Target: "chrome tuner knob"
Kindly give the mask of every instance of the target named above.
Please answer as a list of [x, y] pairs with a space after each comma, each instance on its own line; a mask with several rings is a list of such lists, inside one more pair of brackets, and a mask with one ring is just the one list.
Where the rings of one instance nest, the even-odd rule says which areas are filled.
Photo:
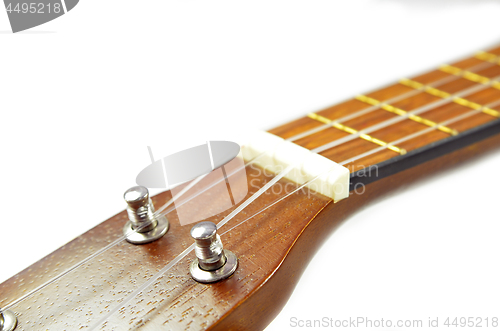
[[4, 311], [0, 311], [0, 331], [11, 331], [15, 329], [17, 325], [17, 318], [14, 313], [8, 310]]
[[167, 218], [163, 216], [159, 217], [154, 215], [154, 207], [149, 197], [149, 192], [147, 188], [143, 186], [134, 186], [126, 191], [124, 194], [124, 198], [127, 203], [127, 213], [130, 220], [124, 225], [123, 232], [128, 242], [135, 244], [145, 244], [156, 240], [160, 238], [168, 231], [169, 225]]
[[230, 277], [236, 270], [238, 263], [236, 255], [230, 251], [224, 249], [220, 237], [217, 233], [217, 227], [214, 223], [205, 221], [197, 224], [191, 230], [191, 235], [195, 241], [195, 251], [196, 257], [192, 262], [190, 266], [190, 272], [192, 277], [197, 281], [203, 283], [212, 283]]

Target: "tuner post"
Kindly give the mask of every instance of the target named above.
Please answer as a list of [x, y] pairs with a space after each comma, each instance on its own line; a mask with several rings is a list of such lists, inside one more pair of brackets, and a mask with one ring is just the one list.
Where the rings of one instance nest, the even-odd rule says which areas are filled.
[[155, 210], [152, 202], [149, 196], [149, 192], [147, 188], [143, 186], [134, 186], [126, 191], [124, 194], [124, 199], [127, 204], [127, 212], [129, 220], [124, 226], [123, 231], [127, 241], [134, 244], [145, 244], [156, 240], [162, 237], [169, 229], [169, 222], [165, 216], [161, 216], [159, 217], [154, 215]]
[[203, 283], [212, 283], [230, 277], [236, 270], [238, 263], [236, 255], [228, 250], [224, 249], [219, 235], [217, 233], [217, 227], [214, 223], [205, 221], [199, 223], [192, 228], [190, 233], [195, 242], [195, 251], [196, 257], [192, 262], [190, 266], [190, 272], [192, 277], [197, 281]]
[[0, 331], [11, 331], [15, 329], [17, 325], [17, 318], [14, 313], [8, 310], [2, 311], [0, 309]]

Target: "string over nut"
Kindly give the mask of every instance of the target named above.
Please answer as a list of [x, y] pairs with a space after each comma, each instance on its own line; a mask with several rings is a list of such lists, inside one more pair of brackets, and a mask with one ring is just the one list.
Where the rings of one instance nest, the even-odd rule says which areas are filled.
[[8, 310], [2, 311], [0, 309], [0, 331], [11, 331], [15, 329], [17, 325], [17, 318], [14, 313]]
[[191, 235], [195, 241], [195, 251], [196, 257], [192, 262], [190, 266], [190, 272], [192, 277], [197, 281], [203, 283], [212, 283], [230, 277], [236, 270], [238, 263], [236, 255], [228, 250], [224, 249], [219, 235], [217, 233], [217, 227], [214, 223], [205, 221], [197, 224], [191, 230]]
[[155, 210], [151, 200], [149, 197], [149, 192], [147, 188], [143, 186], [134, 186], [126, 191], [124, 194], [124, 198], [127, 203], [127, 213], [130, 220], [124, 225], [123, 232], [128, 242], [135, 244], [145, 244], [156, 240], [162, 237], [169, 229], [169, 222], [165, 216], [161, 216], [159, 217], [154, 215]]

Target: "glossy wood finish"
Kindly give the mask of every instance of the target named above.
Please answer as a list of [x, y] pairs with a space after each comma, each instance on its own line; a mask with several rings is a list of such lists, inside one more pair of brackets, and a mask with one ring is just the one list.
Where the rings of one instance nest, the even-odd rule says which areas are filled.
[[[191, 279], [188, 269], [189, 264], [195, 255], [191, 253], [144, 293], [133, 300], [131, 305], [109, 320], [129, 326], [138, 326], [144, 324], [150, 329], [164, 328], [169, 330], [204, 329], [215, 323], [239, 303], [243, 301], [277, 269], [286, 253], [303, 229], [323, 208], [332, 202], [327, 198], [311, 192], [301, 191], [221, 237], [226, 247], [239, 257], [239, 266], [236, 272], [230, 279], [211, 285], [200, 284]], [[193, 242], [189, 234], [190, 226], [180, 226], [176, 213], [168, 215], [172, 227], [163, 238], [150, 244], [138, 246], [123, 242], [26, 300], [11, 308], [19, 315], [19, 330], [46, 329], [76, 329], [88, 327], [97, 321], [135, 289], [151, 277]], [[4, 283], [0, 288], [1, 305], [3, 306], [29, 290], [45, 282], [62, 270], [120, 236], [122, 226], [126, 220], [126, 214], [122, 212], [83, 235]], [[276, 191], [265, 194], [228, 224], [221, 232], [237, 224], [285, 193]], [[255, 187], [273, 178], [257, 168], [248, 168], [248, 179]], [[155, 205], [160, 206], [170, 199], [170, 193], [166, 192], [153, 198]], [[223, 214], [209, 219], [216, 222], [222, 219]], [[282, 181], [282, 186], [295, 187], [290, 182]], [[250, 194], [255, 192], [257, 188], [252, 188]]]
[[[199, 284], [190, 278], [188, 266], [194, 256], [193, 251], [110, 318], [102, 329], [189, 330], [211, 329], [218, 330], [259, 330], [264, 328], [282, 308], [311, 256], [328, 235], [351, 214], [388, 192], [500, 146], [500, 135], [491, 138], [368, 185], [363, 195], [351, 193], [350, 197], [335, 204], [329, 198], [303, 189], [221, 236], [226, 249], [232, 250], [239, 257], [239, 267], [231, 278], [215, 284]], [[132, 292], [152, 277], [192, 243], [189, 233], [191, 226], [180, 226], [175, 210], [168, 215], [171, 227], [166, 236], [156, 242], [138, 246], [122, 242], [23, 301], [10, 308], [19, 318], [18, 330], [65, 330], [88, 329], [115, 307], [120, 307]], [[128, 218], [124, 211], [94, 228], [0, 285], [0, 308], [50, 279], [74, 264], [120, 237], [122, 227]], [[397, 100], [390, 104], [409, 112], [440, 99], [400, 84], [396, 84], [366, 95], [380, 101]], [[221, 229], [221, 234], [238, 224], [297, 186], [282, 179], [274, 188], [262, 196]], [[359, 138], [320, 153], [339, 162], [380, 146]], [[408, 119], [371, 133], [372, 137], [391, 142], [428, 127]], [[429, 84], [444, 79], [450, 80], [438, 88], [453, 93], [477, 84], [438, 70], [415, 78], [419, 82]], [[296, 141], [299, 145], [312, 149], [350, 134], [331, 127]], [[453, 102], [449, 102], [419, 115], [438, 123], [472, 110]], [[400, 116], [378, 108], [362, 116], [342, 123], [357, 130]], [[371, 106], [357, 100], [350, 100], [318, 113], [334, 121]], [[289, 138], [323, 124], [305, 117], [272, 130], [274, 134]], [[410, 151], [450, 136], [442, 131], [434, 130], [419, 137], [397, 145]], [[386, 149], [352, 162], [348, 166], [352, 171], [381, 162], [400, 154]], [[250, 195], [274, 176], [256, 167], [248, 167], [247, 173]], [[449, 126], [461, 132], [497, 119], [484, 113], [479, 113]], [[485, 104], [500, 100], [500, 91], [488, 88], [466, 97], [472, 101]], [[486, 62], [473, 57], [455, 64], [459, 68], [470, 68]], [[497, 64], [491, 63], [480, 72], [483, 76], [496, 77], [499, 73]], [[216, 203], [219, 196], [217, 190], [209, 193], [206, 204], [196, 208], [207, 208]], [[152, 198], [159, 207], [172, 197], [169, 191]], [[208, 219], [217, 222], [231, 211], [227, 211]], [[500, 55], [500, 47], [490, 52]]]
[[[450, 74], [440, 70], [436, 70], [429, 73], [412, 78], [416, 82], [433, 86], [441, 91], [452, 94], [477, 87], [478, 90], [461, 97], [483, 106], [490, 105], [493, 110], [500, 111], [500, 91], [498, 87], [489, 87], [462, 77]], [[355, 99], [352, 99], [318, 112], [318, 114], [356, 130], [363, 130], [401, 116], [400, 115]], [[383, 89], [366, 94], [366, 96], [388, 104], [407, 112], [418, 110], [438, 102], [442, 102], [443, 98], [412, 88], [400, 83], [396, 83]], [[393, 142], [429, 128], [429, 126], [411, 119], [405, 119], [397, 123], [389, 125], [369, 133], [370, 136], [387, 143]], [[370, 151], [380, 146], [361, 138], [357, 138], [319, 153], [336, 162], [341, 162]], [[449, 101], [418, 114], [421, 118], [438, 123], [452, 120], [469, 113], [473, 112], [473, 108]], [[334, 127], [329, 127], [293, 141], [298, 145], [312, 150], [351, 134]], [[451, 64], [457, 68], [471, 70], [480, 75], [491, 79], [500, 77], [499, 58], [489, 62], [475, 57]], [[308, 117], [304, 117], [270, 130], [270, 132], [283, 138], [288, 139], [312, 129], [319, 127], [323, 124]], [[433, 130], [414, 138], [399, 142], [395, 145], [409, 152], [450, 136], [450, 134], [437, 130]], [[460, 133], [488, 122], [498, 120], [498, 116], [493, 116], [480, 111], [468, 117], [446, 125]], [[386, 149], [346, 164], [348, 168], [354, 171], [382, 162], [398, 155], [399, 153]], [[489, 51], [493, 55], [500, 56], [500, 47]], [[360, 112], [361, 116], [344, 120], [342, 119]]]
[[[466, 161], [474, 159], [491, 151], [500, 148], [500, 134], [479, 143], [405, 171], [399, 173], [368, 185], [364, 194], [356, 194], [352, 192], [350, 197], [335, 204], [328, 205], [301, 233], [288, 252], [282, 263], [272, 276], [247, 299], [232, 311], [214, 326], [212, 330], [263, 330], [281, 310], [291, 294], [302, 273], [307, 267], [309, 259], [317, 251], [332, 232], [351, 216], [367, 205], [383, 198], [385, 194], [403, 189], [415, 182], [422, 179], [431, 177]], [[328, 275], [324, 275], [327, 283]]]

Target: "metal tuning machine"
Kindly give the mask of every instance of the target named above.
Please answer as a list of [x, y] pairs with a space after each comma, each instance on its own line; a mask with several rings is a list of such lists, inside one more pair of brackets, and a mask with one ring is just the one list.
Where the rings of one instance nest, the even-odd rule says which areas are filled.
[[190, 266], [190, 272], [192, 277], [197, 281], [203, 283], [212, 283], [230, 277], [236, 270], [238, 263], [236, 255], [228, 250], [224, 249], [219, 235], [217, 233], [217, 227], [214, 223], [205, 221], [197, 224], [191, 230], [191, 235], [195, 241], [195, 251], [196, 257], [192, 262]]
[[8, 310], [4, 311], [0, 311], [0, 331], [11, 331], [15, 329], [17, 325], [17, 318], [14, 313]]
[[129, 221], [124, 225], [123, 232], [128, 242], [135, 244], [145, 244], [156, 240], [162, 237], [169, 229], [169, 223], [166, 217], [164, 216], [159, 217], [154, 215], [154, 207], [149, 197], [149, 192], [147, 188], [143, 186], [134, 186], [126, 191], [124, 194], [124, 198], [127, 203], [127, 210]]

